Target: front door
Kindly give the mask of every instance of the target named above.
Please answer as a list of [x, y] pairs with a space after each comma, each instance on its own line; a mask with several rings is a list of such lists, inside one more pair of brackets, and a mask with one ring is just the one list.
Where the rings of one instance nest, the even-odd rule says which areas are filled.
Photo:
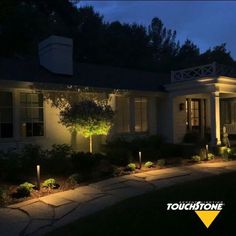
[[[203, 107], [201, 107], [201, 99], [187, 99], [186, 102], [186, 114], [187, 118], [186, 120], [187, 130], [191, 131], [195, 131], [200, 133], [202, 129], [203, 128], [201, 127], [206, 125], [201, 123], [205, 120], [205, 114], [202, 114], [202, 112], [205, 113], [205, 106]], [[202, 105], [205, 104], [205, 99], [204, 102]], [[204, 117], [201, 117], [202, 116]]]

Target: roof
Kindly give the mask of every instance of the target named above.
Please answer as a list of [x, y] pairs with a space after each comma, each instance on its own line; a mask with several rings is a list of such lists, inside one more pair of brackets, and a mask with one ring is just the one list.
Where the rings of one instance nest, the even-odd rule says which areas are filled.
[[12, 59], [6, 58], [0, 58], [0, 80], [18, 81], [38, 83], [51, 83], [67, 85], [75, 85], [85, 87], [117, 89], [137, 90], [154, 91], [164, 91], [164, 84], [170, 83], [170, 75], [138, 70], [133, 70], [109, 66], [80, 63], [77, 64], [75, 72], [73, 76], [60, 75], [52, 73], [40, 66], [38, 61], [34, 59], [28, 60], [16, 58]]

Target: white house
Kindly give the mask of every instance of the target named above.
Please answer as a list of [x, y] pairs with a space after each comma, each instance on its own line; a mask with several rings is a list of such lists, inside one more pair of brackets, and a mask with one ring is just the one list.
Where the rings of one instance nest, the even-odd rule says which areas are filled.
[[213, 63], [208, 65], [173, 72], [169, 75], [164, 75], [148, 72], [131, 70], [107, 66], [78, 63], [73, 63], [73, 43], [71, 39], [56, 36], [52, 36], [39, 44], [39, 55], [38, 60], [17, 58], [13, 59], [0, 58], [0, 148], [4, 149], [12, 147], [18, 148], [27, 143], [36, 143], [48, 148], [53, 144], [59, 144], [68, 143], [80, 151], [89, 151], [89, 141], [81, 136], [74, 137], [59, 121], [60, 108], [52, 105], [65, 96], [76, 101], [80, 96], [87, 96], [104, 99], [108, 99], [109, 103], [116, 112], [115, 123], [108, 137], [94, 137], [94, 150], [98, 151], [101, 143], [105, 143], [106, 139], [126, 134], [141, 135], [162, 135], [168, 142], [181, 143], [186, 133], [193, 131], [197, 132], [203, 137], [206, 132], [210, 132], [212, 145], [219, 145], [221, 141], [221, 130], [224, 125], [230, 134], [236, 134], [236, 71], [231, 68]]

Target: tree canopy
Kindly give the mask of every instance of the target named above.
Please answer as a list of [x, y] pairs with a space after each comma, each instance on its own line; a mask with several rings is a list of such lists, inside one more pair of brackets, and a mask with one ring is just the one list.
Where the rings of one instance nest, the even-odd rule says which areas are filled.
[[69, 105], [65, 109], [60, 112], [60, 122], [72, 132], [75, 131], [87, 138], [90, 137], [90, 152], [92, 152], [92, 136], [97, 135], [107, 135], [113, 123], [113, 119], [114, 113], [109, 105], [104, 105], [98, 104], [91, 100], [84, 100], [77, 103]]
[[74, 41], [74, 53], [75, 59], [81, 62], [101, 64], [141, 69], [162, 72], [169, 72], [170, 70], [209, 63], [214, 61], [225, 64], [235, 65], [235, 62], [226, 48], [226, 44], [224, 43], [212, 47], [202, 53], [197, 45], [188, 38], [181, 46], [177, 39], [177, 32], [173, 29], [168, 29], [158, 17], [153, 18], [148, 27], [137, 24], [122, 23], [118, 21], [112, 22], [105, 22], [102, 15], [94, 11], [92, 7], [88, 6], [78, 8], [74, 1], [64, 0], [51, 1], [45, 0], [1, 0], [0, 5], [0, 56], [35, 56], [37, 53], [37, 46], [40, 41], [50, 35], [53, 34], [71, 37]]

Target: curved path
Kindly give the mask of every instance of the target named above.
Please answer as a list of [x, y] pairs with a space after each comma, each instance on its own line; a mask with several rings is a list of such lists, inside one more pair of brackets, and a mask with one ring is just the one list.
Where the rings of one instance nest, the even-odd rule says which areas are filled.
[[162, 188], [180, 183], [228, 172], [232, 171], [236, 171], [236, 161], [231, 161], [227, 162], [205, 163], [189, 166], [185, 166], [156, 170], [109, 179], [71, 190], [54, 194], [44, 197], [27, 201], [4, 208], [0, 208], [0, 236], [20, 236], [41, 235], [54, 229], [74, 221], [75, 220], [103, 209], [125, 199], [139, 195]]

